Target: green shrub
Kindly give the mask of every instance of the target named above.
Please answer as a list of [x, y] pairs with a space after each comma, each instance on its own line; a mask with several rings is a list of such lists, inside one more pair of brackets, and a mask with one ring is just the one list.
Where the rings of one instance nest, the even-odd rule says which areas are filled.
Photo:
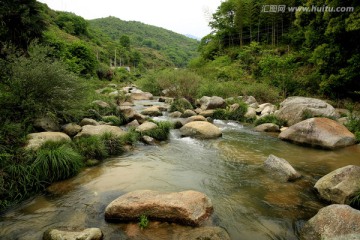
[[278, 89], [269, 85], [265, 83], [261, 83], [253, 82], [254, 83], [244, 85], [242, 89], [242, 94], [246, 96], [254, 96], [256, 100], [260, 103], [263, 102], [267, 102], [274, 103], [278, 102], [280, 98], [280, 94]]
[[356, 139], [359, 143], [360, 141], [360, 117], [355, 115], [352, 113], [351, 113], [348, 118], [348, 122], [345, 125], [349, 130], [350, 131], [355, 134]]
[[149, 222], [148, 217], [144, 214], [142, 214], [139, 218], [139, 226], [142, 231], [143, 229], [148, 227]]
[[272, 114], [268, 115], [267, 115], [256, 120], [255, 119], [254, 125], [257, 126], [266, 123], [272, 123], [277, 125], [281, 127], [282, 126], [286, 126], [287, 122], [279, 118]]
[[212, 117], [214, 119], [224, 120], [228, 120], [229, 118], [229, 114], [228, 110], [224, 109], [215, 109]]
[[142, 131], [142, 136], [144, 136], [146, 135], [151, 137], [155, 139], [160, 141], [164, 141], [168, 139], [171, 127], [172, 129], [173, 127], [173, 126], [171, 122], [165, 121], [155, 123], [159, 126], [157, 128], [143, 132]]
[[242, 122], [246, 121], [245, 116], [248, 107], [247, 106], [244, 102], [236, 100], [235, 100], [231, 102], [233, 103], [238, 103], [239, 105], [240, 106], [236, 109], [232, 111], [230, 111], [229, 107], [226, 109], [217, 109], [214, 111], [213, 118], [215, 119], [228, 120], [232, 120]]
[[47, 142], [36, 151], [35, 155], [35, 159], [31, 166], [34, 174], [40, 178], [43, 181], [50, 183], [56, 181], [66, 179], [75, 175], [79, 172], [83, 165], [83, 157], [77, 152], [72, 149], [69, 145], [61, 143], [55, 142]]
[[108, 155], [107, 147], [99, 136], [91, 136], [89, 137], [83, 137], [74, 139], [73, 144], [74, 148], [83, 156], [87, 159], [94, 159], [101, 160], [109, 156]]
[[124, 121], [124, 120], [117, 116], [104, 116], [103, 118], [102, 116], [102, 121], [109, 123], [113, 124], [111, 125], [119, 126], [123, 125]]
[[125, 135], [121, 136], [121, 141], [122, 139], [123, 144], [127, 144], [132, 145], [136, 143], [140, 138], [140, 133], [136, 131], [135, 132], [135, 128], [130, 128], [132, 129], [129, 129], [127, 133]]
[[124, 147], [123, 149], [124, 143], [122, 137], [113, 135], [112, 133], [106, 133], [101, 136], [101, 140], [105, 146], [107, 153], [110, 156], [114, 156], [122, 154], [124, 151]]
[[178, 98], [180, 99], [175, 99], [172, 103], [170, 107], [170, 112], [173, 112], [178, 111], [183, 113], [185, 110], [189, 109], [193, 109], [193, 107], [189, 101], [184, 98]]

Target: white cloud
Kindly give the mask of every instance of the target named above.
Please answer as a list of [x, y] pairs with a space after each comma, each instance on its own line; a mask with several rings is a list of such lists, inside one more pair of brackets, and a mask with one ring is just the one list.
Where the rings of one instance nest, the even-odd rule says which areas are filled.
[[144, 23], [161, 27], [183, 34], [189, 34], [200, 37], [207, 35], [211, 30], [208, 26], [209, 14], [213, 13], [221, 3], [221, 0], [184, 0], [180, 1], [166, 0], [107, 0], [37, 0], [40, 2], [46, 3], [51, 9], [72, 12], [87, 19], [92, 19], [110, 16], [114, 16], [126, 21], [139, 21]]

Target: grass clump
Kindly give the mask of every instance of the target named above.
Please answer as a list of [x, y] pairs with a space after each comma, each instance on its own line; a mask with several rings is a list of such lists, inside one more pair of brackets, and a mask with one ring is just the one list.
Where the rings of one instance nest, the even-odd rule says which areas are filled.
[[103, 141], [102, 141], [101, 137], [97, 136], [91, 136], [89, 137], [83, 137], [74, 139], [73, 144], [74, 148], [86, 159], [94, 159], [101, 160], [109, 156], [108, 153], [107, 148]]
[[348, 120], [346, 124], [345, 125], [348, 129], [350, 131], [355, 135], [357, 142], [360, 142], [360, 117], [355, 115], [352, 113], [351, 113], [348, 118]]
[[149, 136], [159, 141], [164, 141], [168, 139], [171, 127], [172, 128], [173, 128], [173, 124], [170, 122], [166, 121], [162, 121], [160, 122], [156, 122], [156, 123], [158, 127], [154, 129], [146, 131], [141, 133], [142, 136]]
[[119, 136], [115, 136], [114, 134], [110, 133], [104, 133], [100, 138], [103, 143], [105, 146], [106, 151], [108, 156], [114, 156], [122, 154], [124, 152], [124, 148], [123, 147], [125, 144], [123, 138]]
[[139, 218], [139, 226], [142, 231], [143, 229], [148, 227], [149, 221], [148, 217], [144, 214], [142, 214]]
[[286, 121], [279, 118], [272, 114], [270, 114], [255, 120], [254, 125], [257, 126], [266, 123], [271, 123], [275, 124], [279, 126], [286, 126]]
[[193, 109], [193, 107], [189, 101], [187, 99], [183, 98], [178, 98], [180, 99], [175, 99], [172, 103], [170, 107], [170, 112], [173, 112], [178, 111], [183, 113], [185, 110], [189, 109]]
[[120, 126], [124, 124], [124, 119], [123, 119], [118, 116], [110, 115], [112, 116], [104, 116], [102, 117], [102, 121], [109, 123], [115, 126]]
[[232, 103], [236, 103], [239, 105], [236, 109], [232, 110], [231, 111], [229, 107], [226, 108], [228, 109], [215, 109], [213, 116], [214, 119], [228, 120], [232, 120], [242, 122], [244, 122], [248, 119], [244, 118], [248, 108], [247, 106], [244, 102], [240, 101], [235, 101]]

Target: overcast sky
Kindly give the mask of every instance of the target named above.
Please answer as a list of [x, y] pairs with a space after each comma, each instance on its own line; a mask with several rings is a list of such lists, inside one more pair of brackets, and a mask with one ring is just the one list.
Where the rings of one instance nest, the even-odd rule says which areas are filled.
[[209, 18], [220, 4], [222, 0], [140, 0], [37, 0], [40, 2], [46, 3], [51, 9], [72, 12], [87, 19], [92, 19], [111, 16], [117, 17], [123, 20], [130, 20], [139, 21], [144, 23], [161, 27], [183, 34], [190, 34], [201, 38], [210, 33], [211, 30], [208, 26]]

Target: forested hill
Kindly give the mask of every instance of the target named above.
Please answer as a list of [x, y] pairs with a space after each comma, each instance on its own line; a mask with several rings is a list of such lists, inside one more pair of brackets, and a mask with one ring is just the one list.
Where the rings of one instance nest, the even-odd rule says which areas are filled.
[[99, 37], [110, 37], [114, 42], [119, 42], [127, 36], [134, 47], [145, 49], [148, 48], [156, 50], [167, 58], [177, 66], [181, 67], [186, 66], [187, 62], [197, 55], [197, 41], [180, 34], [158, 27], [134, 21], [124, 21], [114, 17], [108, 17], [99, 19], [91, 20], [88, 22], [90, 23], [89, 27], [99, 34]]

